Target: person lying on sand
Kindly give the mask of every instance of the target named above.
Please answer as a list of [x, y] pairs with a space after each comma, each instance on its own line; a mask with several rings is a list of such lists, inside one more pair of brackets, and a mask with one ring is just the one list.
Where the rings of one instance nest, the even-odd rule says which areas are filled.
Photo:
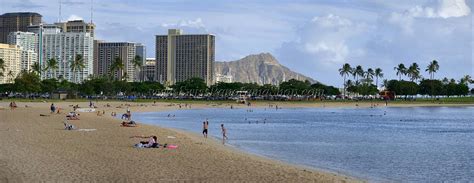
[[75, 129], [74, 125], [70, 124], [67, 123], [67, 120], [63, 122], [65, 127], [65, 130], [74, 130]]
[[129, 138], [149, 138], [149, 140], [147, 141], [140, 141], [140, 143], [136, 144], [135, 147], [141, 147], [150, 148], [154, 148], [159, 147], [159, 144], [157, 142], [157, 136], [132, 136]]
[[66, 116], [67, 119], [70, 120], [79, 120], [78, 116], [80, 115], [78, 114], [77, 114], [74, 112], [69, 112]]
[[51, 115], [40, 114], [40, 116], [45, 117], [49, 117]]
[[131, 121], [129, 122], [123, 121], [121, 124], [122, 126], [127, 127], [136, 127], [137, 125], [135, 121]]

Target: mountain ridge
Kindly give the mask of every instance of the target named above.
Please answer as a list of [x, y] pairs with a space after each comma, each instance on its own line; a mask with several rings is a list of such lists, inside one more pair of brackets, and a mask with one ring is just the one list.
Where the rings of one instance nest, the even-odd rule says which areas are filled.
[[283, 81], [287, 81], [291, 79], [303, 80], [307, 80], [312, 83], [316, 83], [317, 81], [309, 77], [291, 70], [285, 66], [280, 64], [276, 58], [269, 53], [262, 53], [258, 54], [252, 54], [245, 57], [241, 59], [233, 61], [215, 61], [215, 75], [231, 75], [234, 82], [250, 83], [265, 84], [270, 84], [277, 85]]

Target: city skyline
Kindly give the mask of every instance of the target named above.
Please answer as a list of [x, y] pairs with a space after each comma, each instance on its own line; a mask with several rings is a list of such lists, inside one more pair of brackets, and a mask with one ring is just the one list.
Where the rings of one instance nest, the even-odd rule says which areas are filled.
[[[440, 63], [439, 75], [457, 79], [464, 75], [473, 73], [472, 54], [473, 50], [472, 29], [472, 1], [458, 0], [425, 0], [393, 2], [364, 0], [359, 2], [337, 1], [283, 1], [268, 3], [272, 1], [249, 2], [245, 1], [221, 1], [217, 2], [205, 1], [196, 2], [186, 1], [144, 1], [139, 4], [127, 1], [106, 1], [94, 2], [94, 22], [97, 28], [96, 39], [111, 41], [126, 41], [143, 43], [150, 49], [154, 49], [154, 36], [166, 33], [168, 28], [181, 28], [187, 33], [209, 33], [216, 34], [216, 61], [226, 61], [235, 60], [250, 54], [265, 52], [271, 53], [285, 66], [327, 84], [338, 86], [343, 86], [337, 69], [347, 62], [354, 66], [361, 65], [366, 69], [379, 67], [383, 69], [386, 78], [396, 78], [393, 67], [401, 63], [410, 64], [416, 61], [423, 70], [429, 62], [436, 58]], [[43, 15], [43, 21], [50, 23], [58, 21], [58, 1], [41, 1], [27, 0], [21, 1], [3, 0], [1, 4], [0, 12], [33, 11]], [[62, 20], [83, 19], [90, 21], [90, 1], [69, 0], [62, 3]], [[148, 52], [147, 57], [154, 57], [154, 52]], [[106, 30], [122, 30], [121, 32]], [[422, 72], [426, 78], [426, 73]]]

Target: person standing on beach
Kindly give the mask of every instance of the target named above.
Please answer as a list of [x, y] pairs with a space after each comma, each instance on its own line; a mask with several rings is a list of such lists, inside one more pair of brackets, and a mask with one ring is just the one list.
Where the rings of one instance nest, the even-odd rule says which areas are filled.
[[208, 123], [209, 122], [205, 121], [203, 123], [203, 132], [204, 138], [207, 138], [208, 134]]
[[225, 140], [227, 140], [228, 139], [226, 131], [226, 127], [225, 129], [224, 124], [221, 124], [221, 129], [223, 137], [222, 139], [222, 143], [225, 144]]
[[50, 107], [51, 113], [52, 115], [56, 110], [56, 106], [55, 108], [54, 103], [52, 103]]

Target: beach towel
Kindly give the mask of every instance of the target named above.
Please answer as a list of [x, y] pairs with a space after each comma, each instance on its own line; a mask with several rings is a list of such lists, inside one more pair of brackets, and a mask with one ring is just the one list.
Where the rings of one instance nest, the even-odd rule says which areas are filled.
[[171, 136], [167, 136], [167, 138], [171, 139], [175, 139], [177, 137]]
[[76, 131], [86, 131], [84, 132], [96, 131], [96, 129], [79, 129]]

